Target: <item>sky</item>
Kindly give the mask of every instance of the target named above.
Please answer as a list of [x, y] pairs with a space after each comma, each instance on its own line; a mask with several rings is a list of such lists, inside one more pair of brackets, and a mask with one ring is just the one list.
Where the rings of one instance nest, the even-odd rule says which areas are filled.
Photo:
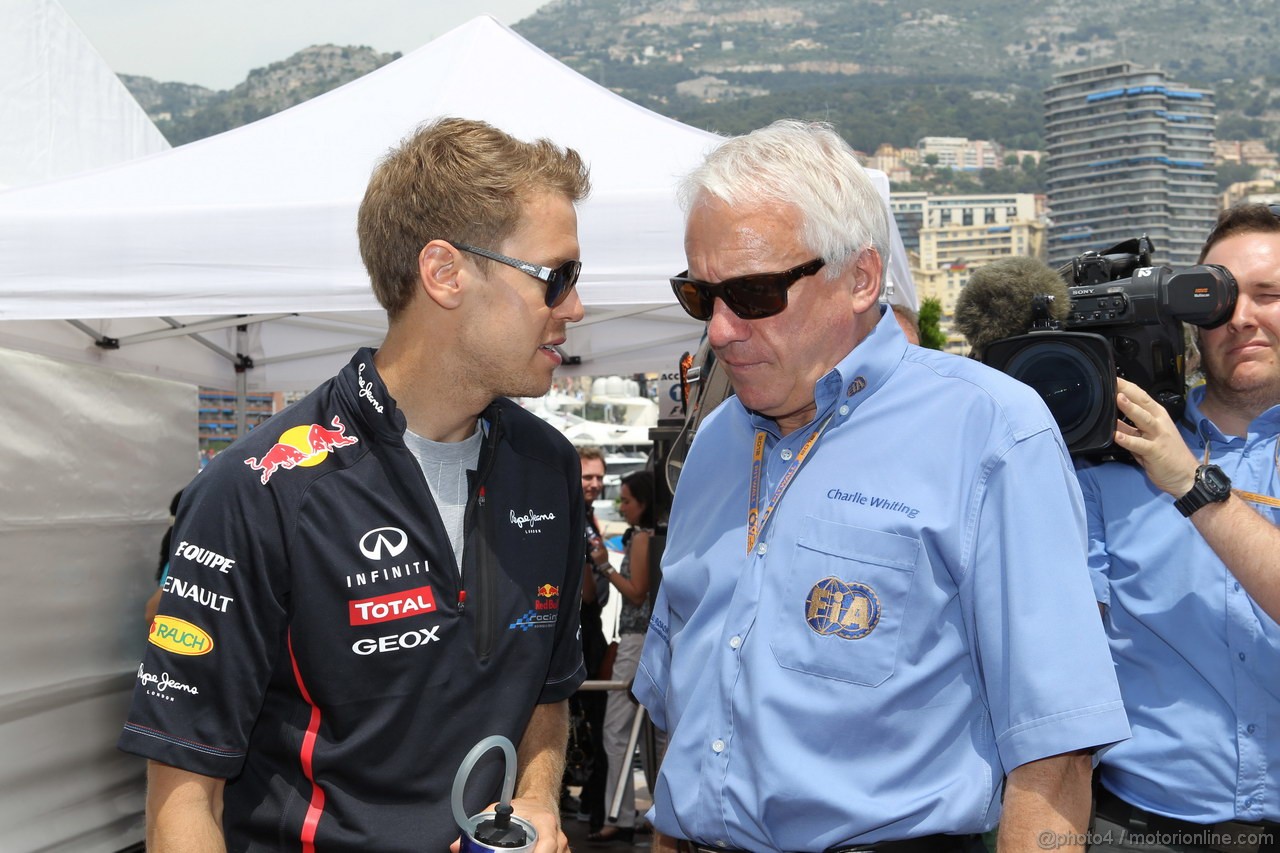
[[487, 13], [509, 26], [524, 18], [549, 0], [299, 0], [222, 0], [216, 3], [193, 0], [59, 0], [64, 9], [115, 72], [152, 77], [160, 81], [197, 84], [214, 89], [228, 89], [243, 81], [250, 70], [281, 60], [306, 47], [317, 44], [366, 45], [379, 51], [408, 53], [474, 17]]

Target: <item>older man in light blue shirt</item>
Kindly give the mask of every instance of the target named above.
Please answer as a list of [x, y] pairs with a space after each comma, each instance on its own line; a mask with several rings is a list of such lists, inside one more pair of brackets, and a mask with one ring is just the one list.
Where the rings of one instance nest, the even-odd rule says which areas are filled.
[[1032, 850], [1081, 844], [1089, 814], [1090, 751], [1127, 737], [1128, 729], [1087, 575], [1083, 507], [1064, 446], [1048, 412], [1032, 390], [973, 361], [909, 346], [892, 315], [879, 305], [888, 228], [884, 206], [846, 145], [827, 127], [786, 122], [725, 143], [686, 183], [688, 273], [672, 280], [678, 297], [691, 315], [709, 321], [708, 338], [737, 393], [704, 422], [686, 461], [673, 507], [660, 590], [634, 691], [670, 740], [654, 794], [653, 820], [660, 833], [712, 850], [971, 850], [1001, 818], [1001, 850]]

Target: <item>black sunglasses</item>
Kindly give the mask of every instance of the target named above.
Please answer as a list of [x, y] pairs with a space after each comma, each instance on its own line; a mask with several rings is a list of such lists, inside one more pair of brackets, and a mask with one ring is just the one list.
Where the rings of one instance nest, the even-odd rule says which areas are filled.
[[554, 308], [561, 304], [567, 297], [576, 284], [581, 270], [581, 262], [577, 260], [569, 260], [554, 269], [534, 264], [480, 248], [456, 242], [450, 242], [454, 247], [463, 251], [480, 256], [517, 269], [546, 283], [545, 303], [547, 307]]
[[717, 283], [705, 282], [688, 277], [688, 270], [670, 279], [672, 288], [681, 305], [690, 316], [701, 321], [708, 321], [712, 316], [715, 297], [721, 298], [729, 309], [740, 318], [749, 320], [766, 318], [781, 313], [787, 306], [787, 290], [801, 279], [817, 273], [826, 264], [822, 258], [816, 259], [782, 272], [752, 274], [726, 279]]

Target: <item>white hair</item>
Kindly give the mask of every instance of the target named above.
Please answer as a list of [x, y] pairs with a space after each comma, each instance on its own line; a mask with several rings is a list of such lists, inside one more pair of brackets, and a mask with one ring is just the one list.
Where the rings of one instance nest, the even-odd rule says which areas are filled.
[[849, 145], [827, 124], [782, 119], [766, 127], [725, 141], [682, 181], [678, 190], [681, 207], [687, 215], [705, 194], [713, 196], [731, 206], [774, 202], [793, 206], [801, 214], [801, 238], [806, 246], [827, 262], [827, 278], [835, 277], [846, 263], [867, 247], [875, 247], [882, 261], [882, 286], [886, 269], [890, 234], [886, 205]]

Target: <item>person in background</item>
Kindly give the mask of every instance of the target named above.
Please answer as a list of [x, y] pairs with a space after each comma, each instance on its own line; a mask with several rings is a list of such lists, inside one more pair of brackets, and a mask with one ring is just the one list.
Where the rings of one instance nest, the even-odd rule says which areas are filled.
[[893, 313], [880, 302], [890, 230], [888, 210], [849, 146], [829, 125], [784, 121], [722, 143], [682, 185], [688, 269], [671, 280], [685, 312], [706, 323], [709, 343], [736, 392], [704, 420], [688, 453], [671, 510], [660, 585], [633, 690], [669, 741], [653, 794], [657, 848], [817, 852], [855, 849], [895, 853], [981, 850], [981, 835], [999, 823], [1001, 852], [1080, 848], [1088, 823], [1093, 752], [1129, 734], [1087, 570], [1083, 506], [1065, 445], [1050, 413], [1034, 389], [974, 361], [908, 345]]
[[[604, 544], [602, 532], [594, 511], [594, 502], [601, 496], [606, 465], [602, 449], [594, 446], [579, 446], [577, 450], [581, 466], [581, 480], [586, 509], [584, 578], [582, 585], [581, 628], [584, 660], [589, 680], [600, 680], [605, 677], [600, 668], [605, 660], [608, 645], [604, 632], [601, 612], [609, 597], [610, 587], [606, 577], [597, 570], [609, 565], [608, 552]], [[605, 823], [605, 790], [608, 771], [603, 736], [603, 731], [607, 697], [604, 691], [583, 689], [574, 696], [587, 723], [593, 760], [590, 775], [582, 787], [577, 810], [579, 819], [585, 817], [590, 832], [599, 832]]]
[[[151, 634], [119, 746], [148, 759], [147, 847], [150, 852], [446, 850], [459, 839], [449, 797], [458, 767], [478, 741], [500, 735], [518, 747], [513, 810], [537, 829], [536, 853], [567, 852], [558, 809], [568, 730], [567, 701], [585, 677], [578, 631], [583, 562], [584, 508], [577, 453], [559, 432], [506, 398], [544, 395], [550, 386], [568, 324], [584, 317], [575, 286], [580, 269], [575, 204], [589, 192], [588, 170], [578, 154], [547, 141], [524, 142], [480, 121], [445, 117], [418, 128], [376, 165], [355, 222], [362, 258], [389, 324], [379, 349], [361, 348], [337, 375], [221, 452], [187, 488], [175, 522], [168, 583]], [[499, 797], [503, 767], [495, 752], [475, 767], [462, 800], [466, 815], [478, 814]]]
[[159, 558], [156, 579], [157, 588], [148, 599], [144, 606], [144, 613], [146, 625], [150, 627], [155, 617], [167, 578], [169, 565], [173, 527], [183, 489], [173, 495], [169, 508], [169, 524], [163, 536], [160, 546]]
[[[621, 482], [619, 511], [629, 526], [623, 537], [624, 555], [620, 568], [615, 570], [606, 562], [597, 569], [622, 596], [618, 630], [619, 640], [611, 680], [629, 682], [634, 678], [650, 616], [650, 547], [655, 525], [655, 488], [653, 474], [648, 471], [638, 471], [625, 477]], [[637, 706], [627, 691], [615, 690], [608, 693], [604, 725], [605, 751], [608, 757], [608, 773], [604, 807], [611, 809], [624, 768], [630, 770], [632, 756], [626, 750]], [[635, 829], [635, 800], [633, 774], [627, 771], [623, 785], [622, 803], [617, 819], [588, 837], [593, 841], [632, 841]]]
[[904, 305], [895, 303], [890, 307], [909, 344], [920, 345], [918, 313]]
[[[1101, 756], [1094, 850], [1280, 850], [1280, 624], [1280, 406], [1280, 207], [1246, 203], [1223, 212], [1205, 242], [1199, 262], [1225, 266], [1237, 279], [1240, 294], [1227, 323], [1197, 332], [1205, 383], [1189, 391], [1185, 415], [1177, 422], [1139, 386], [1119, 378], [1116, 405], [1128, 422], [1118, 421], [1115, 441], [1139, 463], [1111, 462], [1078, 470], [1088, 512], [1091, 568], [1134, 737]], [[1143, 843], [1124, 843], [1124, 834], [1138, 835]]]

